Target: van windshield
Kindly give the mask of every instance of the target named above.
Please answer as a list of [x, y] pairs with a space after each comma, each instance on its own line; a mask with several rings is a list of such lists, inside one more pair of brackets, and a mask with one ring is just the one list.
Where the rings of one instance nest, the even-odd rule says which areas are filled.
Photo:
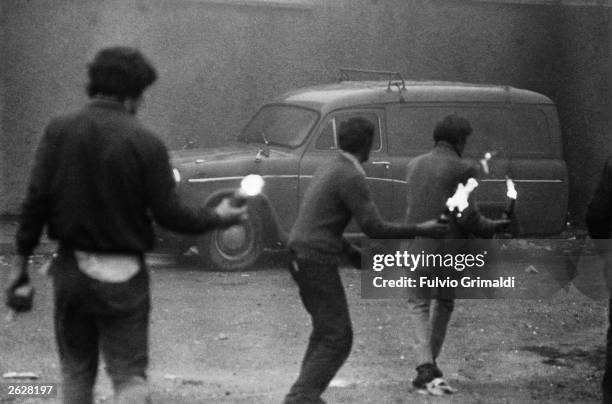
[[250, 143], [259, 143], [282, 146], [291, 148], [299, 146], [305, 139], [315, 124], [319, 116], [318, 112], [305, 108], [287, 105], [281, 105], [276, 104], [263, 106], [246, 126], [238, 138], [239, 141]]

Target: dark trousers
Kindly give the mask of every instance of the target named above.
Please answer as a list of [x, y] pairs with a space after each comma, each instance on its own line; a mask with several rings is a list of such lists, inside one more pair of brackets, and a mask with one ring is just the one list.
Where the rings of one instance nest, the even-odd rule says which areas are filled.
[[312, 320], [313, 328], [298, 378], [291, 388], [285, 399], [284, 403], [318, 403], [323, 401], [319, 398], [349, 355], [352, 344], [353, 335], [346, 297], [341, 281], [337, 266], [309, 260], [295, 259], [290, 264], [290, 272], [298, 286], [301, 299]]
[[140, 271], [132, 278], [125, 282], [117, 283], [100, 282], [85, 275], [78, 268], [72, 251], [61, 251], [54, 261], [51, 270], [53, 274], [55, 310], [54, 316], [55, 330], [63, 381], [63, 404], [86, 404], [93, 403], [93, 392], [98, 366], [99, 351], [101, 351], [116, 394], [117, 402], [147, 402], [148, 396], [146, 385], [146, 370], [148, 362], [148, 332], [150, 305], [149, 282], [148, 274], [143, 261]]
[[605, 370], [602, 382], [603, 400], [603, 404], [612, 404], [612, 299], [609, 300], [608, 321], [607, 341], [606, 350], [606, 355]]

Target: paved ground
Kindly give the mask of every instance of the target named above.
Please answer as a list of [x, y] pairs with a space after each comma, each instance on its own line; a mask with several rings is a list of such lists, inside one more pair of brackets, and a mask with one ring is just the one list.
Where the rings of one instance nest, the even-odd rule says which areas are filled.
[[[346, 267], [342, 271], [356, 331], [353, 352], [325, 397], [330, 403], [569, 403], [597, 403], [604, 353], [606, 301], [588, 298], [573, 286], [557, 289], [544, 300], [463, 300], [458, 303], [440, 363], [448, 378], [461, 391], [451, 398], [429, 398], [411, 392], [409, 381], [415, 367], [410, 318], [403, 299], [365, 300], [360, 298], [360, 273]], [[178, 263], [164, 255], [152, 255], [149, 260], [152, 265], [153, 310], [151, 325], [151, 356], [150, 379], [156, 403], [279, 403], [296, 375], [309, 331], [309, 320], [298, 299], [296, 288], [283, 268], [283, 256], [272, 255], [255, 271], [227, 274], [201, 271], [195, 263], [187, 260]], [[34, 271], [34, 283], [37, 289], [35, 311], [10, 323], [0, 320], [0, 373], [11, 371], [32, 371], [38, 373], [43, 381], [58, 381], [58, 371], [51, 324], [50, 280]], [[110, 384], [102, 368], [97, 390], [98, 403], [110, 403]], [[526, 246], [525, 258], [543, 273], [547, 271], [537, 261], [537, 246]], [[11, 256], [5, 253], [0, 258], [0, 282], [4, 282]], [[48, 254], [34, 256], [34, 268], [45, 264]]]

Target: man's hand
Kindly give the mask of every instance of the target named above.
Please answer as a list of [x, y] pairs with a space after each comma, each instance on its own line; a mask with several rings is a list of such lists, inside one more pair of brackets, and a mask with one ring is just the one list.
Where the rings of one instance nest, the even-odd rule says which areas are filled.
[[449, 224], [441, 222], [437, 219], [431, 219], [431, 220], [417, 224], [416, 227], [416, 235], [419, 236], [429, 237], [436, 238], [444, 236], [448, 232], [449, 228]]
[[214, 208], [214, 212], [217, 214], [221, 221], [221, 226], [231, 226], [240, 223], [248, 218], [247, 211], [247, 205], [237, 207], [232, 205], [230, 197], [226, 197]]
[[25, 256], [17, 256], [10, 274], [9, 279], [8, 286], [5, 292], [6, 294], [6, 305], [15, 312], [23, 312], [30, 311], [32, 307], [33, 293], [33, 289], [30, 284], [28, 272], [28, 258]]

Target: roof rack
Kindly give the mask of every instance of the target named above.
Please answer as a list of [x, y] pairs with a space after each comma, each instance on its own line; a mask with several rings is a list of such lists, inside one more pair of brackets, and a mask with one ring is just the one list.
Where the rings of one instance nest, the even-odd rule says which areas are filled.
[[349, 80], [349, 74], [352, 73], [368, 74], [389, 76], [388, 86], [388, 90], [391, 90], [391, 85], [394, 84], [399, 86], [399, 82], [394, 82], [394, 78], [401, 82], [402, 89], [406, 89], [405, 83], [404, 79], [399, 72], [380, 70], [361, 69], [355, 68], [340, 68], [340, 81]]

